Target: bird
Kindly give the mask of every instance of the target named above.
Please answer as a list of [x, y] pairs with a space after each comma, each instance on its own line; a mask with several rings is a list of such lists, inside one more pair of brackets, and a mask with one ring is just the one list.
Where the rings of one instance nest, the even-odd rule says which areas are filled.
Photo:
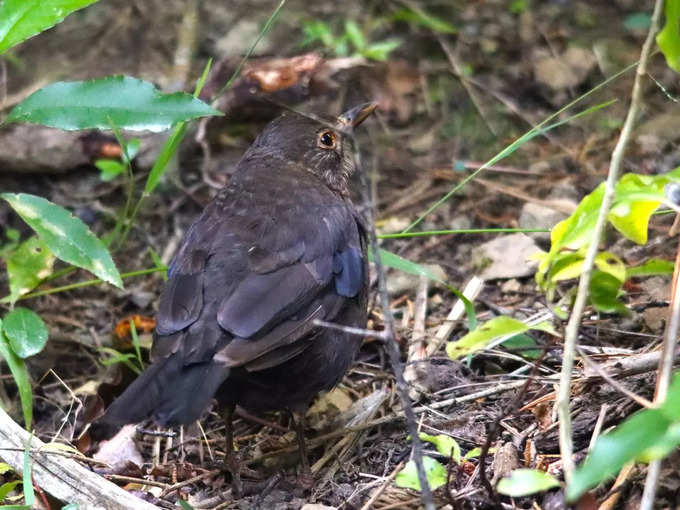
[[368, 271], [367, 232], [364, 221], [350, 198], [351, 177], [356, 169], [351, 144], [352, 131], [376, 109], [376, 102], [355, 106], [328, 123], [318, 117], [287, 111], [269, 123], [245, 152], [230, 179], [187, 230], [180, 248], [168, 266], [167, 280], [160, 296], [149, 366], [107, 409], [95, 425], [111, 428], [150, 419], [165, 427], [192, 423], [201, 417], [215, 398], [226, 424], [224, 469], [230, 472], [234, 498], [242, 492], [240, 469], [234, 453], [232, 419], [236, 405], [250, 412], [289, 411], [295, 426], [300, 455], [300, 476], [310, 488], [313, 482], [304, 442], [304, 413], [317, 393], [333, 388], [347, 372], [362, 343], [362, 337], [345, 329], [321, 327], [317, 320], [363, 329], [367, 320]]

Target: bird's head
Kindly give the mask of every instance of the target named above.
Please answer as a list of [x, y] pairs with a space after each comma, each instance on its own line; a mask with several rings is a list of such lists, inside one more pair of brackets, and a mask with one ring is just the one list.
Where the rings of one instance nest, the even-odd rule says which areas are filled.
[[348, 195], [348, 179], [354, 171], [354, 165], [350, 140], [352, 131], [376, 109], [377, 103], [372, 102], [360, 105], [345, 112], [332, 123], [323, 123], [312, 118], [291, 112], [286, 112], [268, 124], [249, 149], [245, 156], [246, 159], [263, 157], [281, 160], [286, 164], [311, 172], [321, 178], [331, 189], [344, 195]]

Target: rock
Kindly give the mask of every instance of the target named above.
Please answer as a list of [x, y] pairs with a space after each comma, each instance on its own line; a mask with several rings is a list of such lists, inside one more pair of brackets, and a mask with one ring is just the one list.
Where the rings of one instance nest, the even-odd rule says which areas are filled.
[[653, 301], [668, 301], [670, 297], [671, 285], [670, 278], [666, 278], [659, 276], [655, 276], [646, 279], [640, 283], [640, 287], [646, 292]]
[[522, 287], [521, 283], [516, 279], [512, 279], [508, 280], [501, 285], [501, 291], [504, 293], [515, 293], [520, 291]]
[[481, 278], [487, 280], [505, 278], [518, 278], [530, 276], [535, 273], [538, 263], [534, 260], [528, 259], [542, 251], [533, 239], [522, 233], [517, 233], [498, 237], [481, 245], [472, 251], [473, 262]]
[[492, 468], [493, 476], [491, 482], [493, 486], [502, 478], [509, 476], [512, 471], [520, 467], [519, 455], [515, 446], [511, 442], [507, 442], [497, 449], [492, 462]]
[[[519, 219], [519, 224], [520, 228], [533, 229], [551, 229], [559, 222], [567, 218], [567, 214], [543, 205], [530, 202], [526, 202], [522, 208]], [[544, 243], [550, 243], [550, 232], [536, 232], [526, 234], [535, 240]]]
[[469, 229], [472, 227], [472, 223], [470, 219], [467, 215], [459, 215], [452, 218], [449, 223], [449, 230], [460, 230]]
[[[217, 40], [215, 44], [215, 51], [220, 55], [240, 56], [246, 53], [261, 31], [261, 24], [259, 20], [251, 19], [243, 19], [233, 23], [230, 30], [222, 37]], [[259, 55], [265, 54], [273, 49], [271, 41], [268, 37], [264, 36], [256, 48], [256, 54]]]
[[313, 504], [309, 503], [302, 506], [301, 510], [337, 510], [337, 507], [334, 507], [321, 504]]
[[411, 223], [411, 219], [406, 217], [400, 217], [392, 216], [381, 221], [376, 225], [377, 233], [380, 234], [385, 234], [398, 233], [402, 231], [408, 227]]
[[89, 157], [84, 154], [80, 141], [82, 133], [70, 131], [64, 131], [42, 126], [26, 124], [15, 124], [4, 127], [0, 135], [0, 167], [4, 171], [12, 171], [26, 173], [62, 173], [67, 172], [79, 166], [89, 164]]
[[668, 111], [654, 116], [639, 126], [634, 132], [634, 136], [638, 144], [645, 148], [650, 145], [654, 145], [662, 147], [666, 144], [674, 142], [680, 138], [680, 119], [676, 112]]
[[594, 68], [597, 62], [593, 53], [585, 48], [570, 47], [560, 57], [545, 57], [536, 61], [534, 65], [534, 72], [537, 81], [557, 92], [580, 85]]
[[652, 308], [647, 308], [642, 312], [642, 316], [645, 324], [651, 332], [661, 332], [666, 321], [668, 317], [668, 309], [659, 307], [650, 307]]
[[[413, 291], [418, 287], [419, 276], [411, 274], [398, 270], [391, 270], [387, 276], [387, 289], [389, 294], [394, 296], [399, 295], [405, 292]], [[429, 271], [435, 276], [441, 280], [446, 281], [448, 277], [444, 269], [439, 264], [419, 264]], [[431, 282], [434, 284], [437, 282]]]

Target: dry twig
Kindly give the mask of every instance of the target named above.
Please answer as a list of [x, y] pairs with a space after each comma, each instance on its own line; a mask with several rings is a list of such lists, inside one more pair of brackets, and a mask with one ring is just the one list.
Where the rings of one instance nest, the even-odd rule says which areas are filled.
[[[77, 503], [80, 509], [133, 510], [152, 510], [158, 508], [138, 498], [86, 468], [77, 462], [59, 455], [53, 455], [43, 448], [46, 444], [33, 436], [30, 440], [31, 449], [30, 453], [33, 479], [35, 484], [61, 501], [71, 503]], [[4, 411], [0, 408], [0, 459], [8, 464], [18, 473], [23, 472], [24, 450], [29, 441], [30, 434], [13, 421]]]
[[575, 351], [582, 315], [585, 308], [591, 276], [599, 243], [607, 221], [607, 215], [612, 204], [625, 150], [631, 137], [633, 128], [642, 100], [642, 79], [646, 74], [647, 63], [658, 27], [663, 1], [656, 0], [650, 29], [642, 49], [640, 60], [637, 67], [630, 106], [617, 143], [613, 151], [601, 206], [591, 241], [584, 260], [575, 303], [565, 333], [565, 341], [558, 397], [559, 441], [563, 464], [565, 480], [569, 483], [574, 470], [572, 434], [572, 426], [569, 406], [570, 402], [570, 390]]

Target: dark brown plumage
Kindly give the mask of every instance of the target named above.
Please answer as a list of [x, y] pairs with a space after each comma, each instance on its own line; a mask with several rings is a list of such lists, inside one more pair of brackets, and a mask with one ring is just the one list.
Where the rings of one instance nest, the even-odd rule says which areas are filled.
[[342, 115], [332, 129], [304, 116], [287, 112], [269, 124], [245, 153], [229, 183], [208, 206], [189, 229], [181, 247], [168, 268], [168, 280], [161, 296], [150, 366], [109, 408], [99, 424], [107, 426], [137, 422], [150, 417], [162, 424], [186, 424], [198, 419], [215, 397], [230, 419], [235, 404], [256, 412], [285, 409], [302, 413], [316, 394], [337, 384], [349, 367], [361, 343], [361, 337], [314, 326], [315, 319], [364, 328], [366, 320], [367, 268], [365, 236], [361, 220], [349, 198], [348, 181], [354, 167], [347, 134], [374, 110], [375, 104], [359, 106]]

